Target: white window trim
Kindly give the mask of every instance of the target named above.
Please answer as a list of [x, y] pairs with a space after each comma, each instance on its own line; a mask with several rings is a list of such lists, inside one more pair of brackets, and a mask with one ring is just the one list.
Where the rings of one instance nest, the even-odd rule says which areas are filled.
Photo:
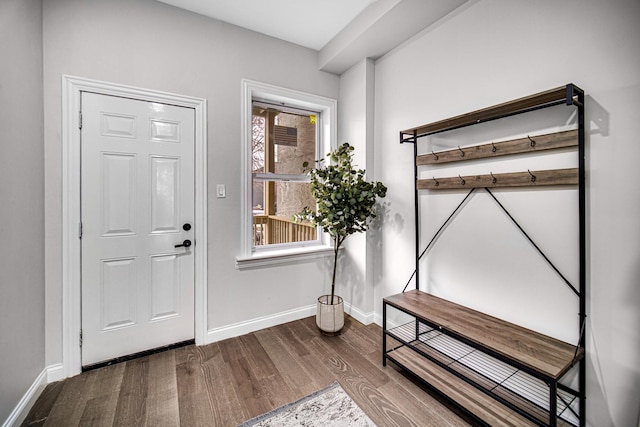
[[242, 162], [241, 171], [242, 198], [241, 221], [241, 253], [236, 259], [236, 265], [237, 269], [251, 268], [286, 263], [313, 258], [331, 253], [332, 248], [327, 237], [323, 236], [320, 244], [308, 245], [302, 245], [294, 247], [267, 249], [254, 251], [252, 240], [253, 220], [251, 210], [247, 208], [252, 205], [251, 132], [252, 102], [254, 98], [264, 99], [306, 109], [319, 111], [322, 115], [320, 136], [319, 155], [323, 155], [337, 146], [337, 100], [310, 94], [295, 90], [279, 87], [269, 84], [243, 79], [242, 84], [241, 117]]

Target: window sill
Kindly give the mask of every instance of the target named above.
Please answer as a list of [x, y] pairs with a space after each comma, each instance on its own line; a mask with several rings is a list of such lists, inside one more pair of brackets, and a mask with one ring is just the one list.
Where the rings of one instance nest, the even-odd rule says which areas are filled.
[[284, 249], [267, 251], [255, 252], [250, 256], [246, 257], [236, 257], [236, 269], [241, 270], [271, 266], [276, 265], [287, 264], [314, 259], [321, 257], [333, 255], [333, 246], [319, 245], [317, 246], [301, 247], [289, 249]]

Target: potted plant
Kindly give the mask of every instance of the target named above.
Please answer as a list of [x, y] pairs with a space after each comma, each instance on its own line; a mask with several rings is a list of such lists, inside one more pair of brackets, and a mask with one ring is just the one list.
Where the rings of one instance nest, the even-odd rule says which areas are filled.
[[[352, 164], [354, 147], [346, 142], [328, 155], [330, 164], [322, 164], [323, 160], [316, 161], [318, 167], [310, 170], [311, 192], [317, 204], [316, 212], [306, 208], [295, 217], [297, 221], [306, 219], [314, 226], [320, 226], [333, 240], [334, 257], [330, 295], [324, 295], [318, 298], [316, 318], [316, 323], [322, 332], [328, 334], [337, 334], [344, 326], [344, 312], [343, 299], [335, 294], [336, 274], [339, 249], [350, 234], [367, 231], [371, 219], [376, 218], [375, 199], [385, 197], [387, 189], [381, 182], [368, 182], [364, 179], [365, 170], [355, 168]], [[309, 168], [306, 161], [304, 167]]]

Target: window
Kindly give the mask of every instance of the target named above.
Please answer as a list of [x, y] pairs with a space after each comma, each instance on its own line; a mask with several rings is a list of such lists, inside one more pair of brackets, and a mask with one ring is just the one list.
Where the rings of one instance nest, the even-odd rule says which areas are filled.
[[303, 168], [305, 161], [313, 168], [315, 160], [323, 156], [335, 146], [336, 101], [326, 98], [246, 80], [243, 83], [243, 180], [244, 204], [242, 216], [242, 254], [237, 260], [238, 268], [285, 261], [302, 256], [310, 256], [327, 249], [322, 232], [307, 224], [293, 222], [293, 215], [300, 212], [305, 206], [312, 208], [316, 205], [311, 196], [308, 178]]
[[315, 203], [311, 195], [309, 183], [303, 167], [304, 162], [312, 166], [317, 157], [318, 123], [321, 119], [320, 112], [302, 110], [253, 99], [252, 104], [252, 126], [251, 130], [252, 146], [252, 182], [253, 246], [282, 245], [312, 242], [316, 243], [318, 236], [316, 228], [308, 224], [294, 222], [292, 217], [306, 207], [312, 208]]

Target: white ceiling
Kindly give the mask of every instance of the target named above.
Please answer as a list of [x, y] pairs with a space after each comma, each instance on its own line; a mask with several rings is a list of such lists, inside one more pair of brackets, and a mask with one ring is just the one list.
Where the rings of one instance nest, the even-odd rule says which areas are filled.
[[320, 50], [366, 8], [378, 0], [158, 0], [164, 3], [168, 4], [245, 28], [316, 50]]
[[157, 0], [164, 3], [299, 45], [319, 51], [319, 69], [340, 75], [363, 58], [377, 59], [462, 6], [470, 0]]

